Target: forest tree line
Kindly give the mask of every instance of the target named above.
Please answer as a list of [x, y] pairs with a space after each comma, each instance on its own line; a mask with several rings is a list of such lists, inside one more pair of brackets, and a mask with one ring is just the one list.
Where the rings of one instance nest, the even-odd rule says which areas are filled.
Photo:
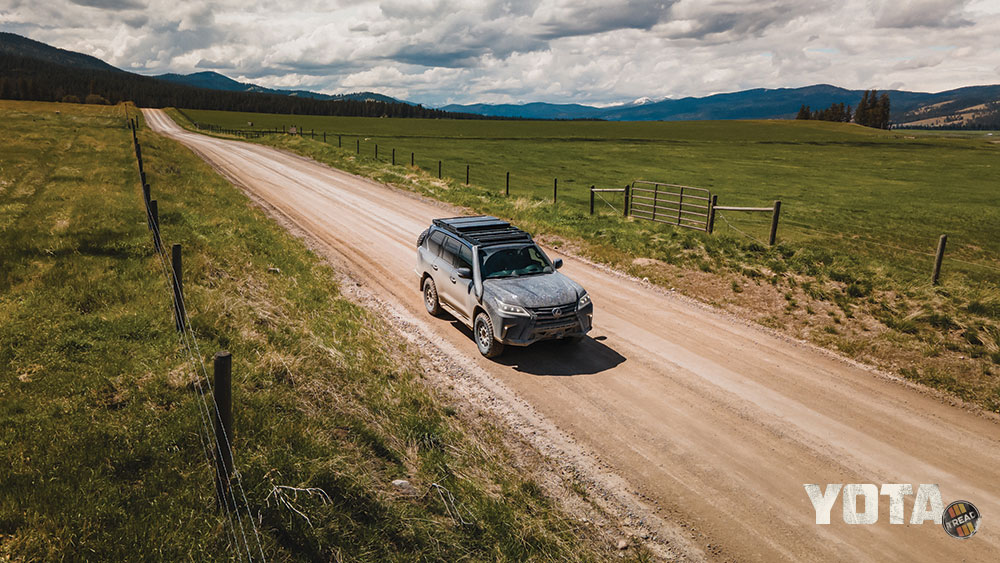
[[888, 93], [878, 94], [877, 90], [865, 91], [862, 98], [854, 110], [849, 105], [845, 107], [844, 103], [835, 103], [823, 110], [812, 111], [810, 107], [806, 105], [801, 106], [796, 118], [800, 120], [818, 120], [840, 122], [852, 122], [873, 128], [888, 129], [890, 125], [890, 101]]
[[447, 112], [411, 104], [353, 100], [321, 100], [274, 94], [213, 90], [172, 83], [123, 71], [111, 71], [80, 69], [13, 54], [0, 53], [0, 99], [60, 102], [116, 104], [130, 100], [140, 107], [174, 107], [196, 109], [285, 114], [372, 117], [487, 119], [481, 115]]

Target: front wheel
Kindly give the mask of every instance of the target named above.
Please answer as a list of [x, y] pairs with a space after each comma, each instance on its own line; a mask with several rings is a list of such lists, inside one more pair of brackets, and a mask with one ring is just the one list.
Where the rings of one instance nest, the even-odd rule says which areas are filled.
[[476, 317], [474, 323], [474, 336], [479, 350], [484, 357], [489, 358], [493, 358], [499, 356], [503, 351], [505, 345], [494, 338], [494, 332], [492, 322], [488, 314], [484, 312], [480, 312]]
[[424, 280], [423, 291], [425, 306], [428, 313], [434, 316], [441, 316], [443, 313], [439, 300], [435, 284], [432, 278], [428, 277]]

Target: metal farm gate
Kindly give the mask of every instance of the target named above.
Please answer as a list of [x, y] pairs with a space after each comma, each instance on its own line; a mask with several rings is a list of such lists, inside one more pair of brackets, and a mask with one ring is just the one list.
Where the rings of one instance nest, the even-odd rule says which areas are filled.
[[711, 228], [712, 195], [708, 189], [644, 181], [636, 181], [631, 184], [628, 200], [628, 214], [638, 219], [644, 219], [709, 232]]

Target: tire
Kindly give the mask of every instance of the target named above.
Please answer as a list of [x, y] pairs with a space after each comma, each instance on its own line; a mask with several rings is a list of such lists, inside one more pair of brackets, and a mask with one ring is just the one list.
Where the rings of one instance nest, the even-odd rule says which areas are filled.
[[443, 315], [443, 310], [441, 307], [436, 286], [432, 278], [428, 276], [424, 281], [423, 288], [423, 292], [425, 307], [428, 313], [433, 316], [438, 317]]
[[480, 353], [487, 358], [494, 358], [500, 355], [503, 351], [505, 345], [494, 338], [494, 332], [492, 322], [488, 314], [484, 312], [480, 312], [475, 318], [473, 330], [473, 335]]

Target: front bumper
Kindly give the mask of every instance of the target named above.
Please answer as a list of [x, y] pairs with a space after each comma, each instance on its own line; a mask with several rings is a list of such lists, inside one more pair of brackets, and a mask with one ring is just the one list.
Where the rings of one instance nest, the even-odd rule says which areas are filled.
[[593, 309], [592, 303], [581, 309], [569, 311], [556, 316], [548, 312], [560, 307], [532, 309], [530, 317], [520, 316], [508, 316], [498, 312], [494, 313], [494, 317], [498, 322], [494, 323], [497, 328], [497, 339], [505, 344], [520, 346], [526, 346], [538, 341], [580, 336], [584, 335], [592, 329]]

